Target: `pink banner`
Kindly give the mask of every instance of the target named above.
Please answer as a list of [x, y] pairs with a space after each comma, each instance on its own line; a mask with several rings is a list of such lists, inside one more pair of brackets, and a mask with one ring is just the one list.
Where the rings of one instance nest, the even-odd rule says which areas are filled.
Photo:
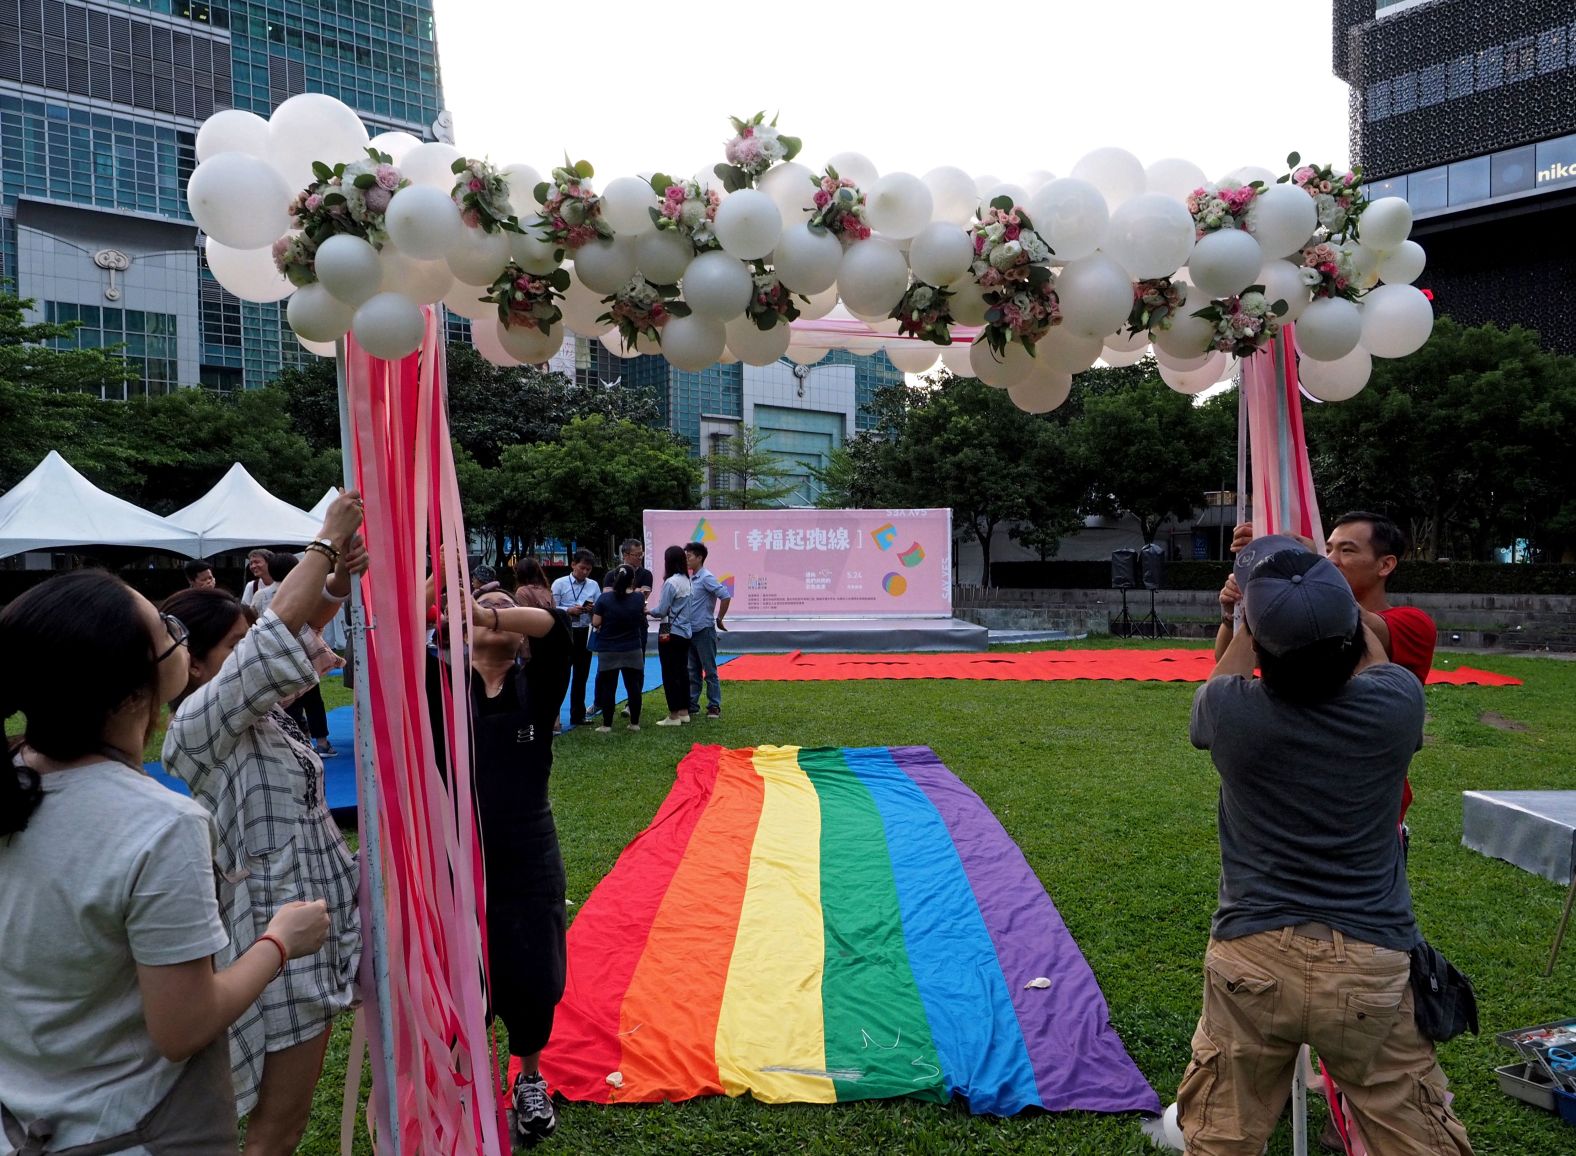
[[729, 619], [820, 617], [950, 617], [952, 613], [951, 511], [947, 509], [870, 510], [770, 509], [766, 510], [644, 511], [645, 543], [649, 565], [660, 582], [664, 547], [698, 541], [708, 547], [707, 568], [733, 591]]

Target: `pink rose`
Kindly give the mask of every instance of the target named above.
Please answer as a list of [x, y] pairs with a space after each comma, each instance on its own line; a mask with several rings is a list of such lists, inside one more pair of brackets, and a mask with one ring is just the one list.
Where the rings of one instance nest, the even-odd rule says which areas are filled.
[[1333, 187], [1332, 182], [1325, 180], [1321, 180], [1318, 185], [1319, 191], [1322, 193], [1330, 193]]
[[1313, 179], [1316, 173], [1315, 169], [1310, 166], [1302, 166], [1295, 171], [1294, 175], [1294, 179], [1299, 185], [1304, 184]]
[[813, 200], [815, 205], [819, 208], [825, 208], [830, 202], [830, 194], [824, 189], [820, 189], [815, 192]]
[[468, 184], [469, 192], [478, 193], [483, 190], [483, 183], [478, 179], [473, 178]]
[[376, 169], [375, 178], [379, 187], [391, 192], [398, 188], [402, 178], [400, 173], [393, 165], [381, 164]]
[[386, 211], [390, 202], [392, 195], [389, 191], [379, 186], [364, 191], [364, 201], [368, 210], [375, 213], [381, 213]]
[[1020, 227], [1015, 224], [1009, 224], [1005, 230], [1004, 236], [1008, 241], [1017, 240], [1020, 235]]
[[669, 202], [680, 203], [684, 201], [686, 197], [685, 189], [680, 185], [675, 184], [667, 187], [664, 194], [664, 199]]
[[320, 195], [314, 193], [307, 197], [305, 203], [305, 208], [309, 211], [316, 211], [322, 206], [322, 199]]

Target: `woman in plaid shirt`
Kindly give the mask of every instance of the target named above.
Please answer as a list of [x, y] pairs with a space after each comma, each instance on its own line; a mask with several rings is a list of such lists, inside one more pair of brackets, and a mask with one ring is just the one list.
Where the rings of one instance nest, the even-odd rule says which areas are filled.
[[355, 532], [363, 518], [359, 496], [349, 491], [330, 505], [319, 538], [310, 544], [254, 625], [240, 602], [222, 590], [182, 591], [164, 603], [190, 630], [190, 676], [186, 693], [173, 710], [163, 749], [165, 768], [188, 783], [195, 799], [213, 813], [219, 841], [215, 856], [220, 912], [231, 942], [216, 958], [221, 967], [252, 945], [279, 906], [300, 899], [325, 899], [332, 928], [318, 954], [290, 962], [229, 1031], [237, 1113], [250, 1114], [244, 1150], [250, 1156], [291, 1153], [305, 1130], [333, 1019], [352, 1004], [361, 943], [356, 865], [322, 798], [322, 762], [279, 704], [316, 683], [316, 674], [300, 639], [306, 628], [324, 625], [348, 595], [352, 575], [364, 572], [368, 559]]

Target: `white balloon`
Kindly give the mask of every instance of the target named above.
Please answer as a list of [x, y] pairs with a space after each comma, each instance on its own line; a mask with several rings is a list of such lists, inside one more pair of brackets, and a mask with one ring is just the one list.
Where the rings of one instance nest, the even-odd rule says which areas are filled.
[[657, 208], [656, 196], [648, 182], [632, 177], [618, 177], [608, 182], [601, 195], [603, 217], [619, 235], [637, 236], [655, 229], [650, 210]]
[[827, 316], [837, 305], [839, 301], [837, 288], [835, 284], [818, 293], [810, 294], [808, 302], [799, 305], [800, 319], [806, 321], [818, 320]]
[[382, 287], [384, 270], [378, 253], [367, 240], [348, 234], [337, 234], [326, 239], [317, 250], [314, 266], [319, 282], [338, 299], [353, 307], [358, 307], [378, 293]]
[[355, 312], [351, 330], [357, 342], [373, 356], [387, 360], [398, 360], [419, 349], [424, 335], [425, 321], [421, 308], [400, 292], [382, 292], [366, 300]]
[[497, 305], [493, 302], [480, 299], [481, 287], [456, 282], [442, 300], [443, 305], [452, 313], [475, 321], [497, 316]]
[[1227, 354], [1217, 351], [1202, 359], [1200, 365], [1184, 370], [1179, 370], [1162, 362], [1159, 367], [1159, 376], [1171, 388], [1177, 392], [1189, 395], [1195, 395], [1220, 382], [1227, 373], [1229, 362]]
[[973, 218], [978, 204], [978, 194], [972, 177], [962, 169], [952, 166], [939, 166], [926, 173], [921, 179], [933, 195], [933, 220], [965, 227]]
[[1208, 183], [1203, 169], [1190, 161], [1178, 158], [1165, 158], [1148, 165], [1145, 171], [1146, 191], [1164, 195], [1183, 202], [1193, 191]]
[[986, 185], [980, 196], [980, 204], [982, 208], [988, 206], [997, 198], [1008, 197], [1015, 206], [1026, 207], [1029, 196], [1028, 191], [1020, 185], [1011, 182], [995, 181]]
[[938, 362], [939, 348], [926, 342], [904, 339], [888, 341], [885, 347], [886, 355], [896, 369], [908, 374], [923, 374], [931, 371]]
[[408, 256], [424, 260], [433, 260], [445, 257], [451, 247], [459, 241], [463, 226], [458, 208], [448, 194], [430, 185], [417, 184], [406, 187], [396, 192], [390, 202], [385, 218], [387, 232], [397, 247]]
[[426, 142], [408, 151], [400, 167], [402, 174], [418, 186], [426, 186], [442, 190], [446, 195], [452, 191], [456, 176], [452, 168], [453, 162], [463, 155], [452, 145], [441, 142]]
[[1164, 350], [1156, 350], [1155, 357], [1158, 364], [1179, 372], [1185, 372], [1202, 368], [1210, 358], [1214, 356], [1214, 352], [1208, 351], [1192, 357], [1185, 357], [1176, 355]]
[[864, 155], [854, 152], [841, 152], [827, 159], [827, 166], [836, 170], [839, 177], [853, 180], [860, 189], [867, 189], [880, 175], [874, 164]]
[[471, 336], [472, 344], [483, 358], [492, 364], [502, 367], [514, 367], [522, 364], [503, 348], [498, 335], [499, 327], [496, 323], [488, 324], [484, 323], [471, 326]]
[[1264, 253], [1251, 234], [1239, 229], [1220, 229], [1198, 239], [1188, 260], [1189, 277], [1212, 297], [1223, 298], [1236, 295], [1253, 283], [1263, 265]]
[[1347, 355], [1357, 346], [1363, 331], [1363, 316], [1354, 303], [1338, 298], [1321, 298], [1311, 302], [1303, 312], [1295, 330], [1295, 341], [1300, 351], [1317, 361], [1336, 361]]
[[1427, 341], [1433, 326], [1433, 306], [1420, 290], [1408, 284], [1388, 284], [1376, 288], [1365, 297], [1361, 312], [1361, 343], [1374, 356], [1389, 358], [1405, 357], [1421, 348]]
[[868, 314], [886, 315], [897, 305], [908, 285], [909, 269], [902, 251], [895, 245], [878, 237], [851, 245], [844, 256], [839, 269], [837, 281], [841, 297], [850, 310]]
[[791, 361], [801, 365], [812, 365], [824, 359], [830, 352], [829, 348], [814, 346], [803, 346], [791, 343], [786, 355]]
[[302, 339], [320, 342], [335, 341], [349, 331], [354, 315], [354, 309], [336, 298], [320, 283], [313, 283], [302, 287], [289, 298], [287, 309], [287, 320], [293, 332]]
[[1032, 170], [1021, 183], [1030, 195], [1057, 178], [1055, 173], [1046, 170]]
[[1063, 178], [1049, 183], [1031, 197], [1025, 207], [1035, 228], [1046, 241], [1059, 261], [1075, 260], [1090, 255], [1105, 242], [1109, 225], [1109, 213], [1105, 199], [1094, 185], [1081, 179]]
[[1196, 357], [1210, 347], [1214, 338], [1214, 327], [1212, 323], [1194, 315], [1210, 304], [1209, 294], [1194, 285], [1187, 285], [1184, 299], [1171, 318], [1171, 327], [1152, 332], [1152, 341], [1157, 352], [1164, 351], [1180, 357]]
[[1426, 266], [1426, 254], [1421, 245], [1411, 240], [1406, 240], [1398, 247], [1383, 256], [1378, 265], [1377, 271], [1381, 279], [1388, 284], [1405, 284], [1413, 282], [1420, 276]]
[[922, 230], [931, 218], [934, 206], [931, 192], [921, 180], [909, 173], [895, 172], [878, 178], [866, 191], [867, 218], [872, 228], [891, 238], [900, 239], [912, 238]]
[[753, 260], [766, 256], [775, 247], [783, 229], [782, 215], [773, 199], [756, 189], [740, 189], [719, 206], [713, 224], [714, 231], [724, 251], [740, 260]]
[[1035, 345], [1035, 359], [1049, 369], [1073, 374], [1080, 373], [1090, 368], [1103, 351], [1103, 343], [1099, 337], [1090, 337], [1067, 331], [1065, 326], [1057, 326], [1050, 329]]
[[337, 342], [317, 342], [304, 340], [297, 336], [297, 341], [303, 348], [319, 357], [332, 358], [337, 358]]
[[238, 249], [254, 249], [269, 245], [290, 227], [291, 221], [288, 211], [291, 190], [282, 177], [265, 160], [239, 152], [224, 152], [197, 165], [188, 181], [187, 192], [188, 206], [199, 227], [222, 244]]
[[978, 174], [972, 178], [975, 190], [976, 200], [982, 199], [987, 189], [993, 188], [1001, 183], [1001, 178], [994, 174]]
[[1122, 367], [1134, 365], [1141, 361], [1150, 352], [1147, 345], [1140, 349], [1134, 350], [1118, 350], [1107, 347], [1103, 349], [1100, 358], [1106, 365], [1114, 367]]
[[599, 321], [598, 318], [607, 313], [610, 307], [601, 300], [603, 296], [586, 287], [577, 277], [572, 279], [559, 305], [565, 325], [576, 333], [589, 338], [599, 336], [615, 326], [612, 321]]
[[371, 138], [368, 146], [390, 157], [393, 164], [397, 167], [401, 165], [405, 157], [414, 149], [420, 146], [422, 142], [420, 138], [406, 132], [396, 130], [381, 133]]
[[727, 349], [741, 361], [752, 366], [763, 366], [775, 363], [787, 352], [792, 336], [791, 326], [781, 321], [769, 330], [761, 330], [749, 315], [742, 315], [726, 323], [725, 332]]
[[508, 233], [511, 259], [521, 266], [524, 271], [539, 276], [549, 274], [562, 263], [561, 251], [556, 243], [547, 239], [543, 230], [530, 224], [524, 224], [522, 233]]
[[966, 276], [946, 286], [952, 294], [948, 303], [953, 317], [958, 323], [969, 326], [979, 326], [985, 323], [987, 308], [983, 291], [972, 277]]
[[844, 252], [842, 244], [829, 231], [813, 229], [801, 221], [784, 229], [777, 243], [773, 259], [775, 271], [782, 284], [793, 292], [812, 295], [824, 292], [835, 283]]
[[535, 167], [522, 163], [514, 163], [505, 167], [502, 172], [507, 186], [511, 208], [522, 224], [536, 220], [540, 213], [541, 205], [535, 198], [534, 191], [543, 179]]
[[274, 261], [271, 247], [243, 250], [233, 249], [210, 237], [207, 241], [205, 250], [207, 263], [215, 279], [230, 293], [244, 301], [269, 302], [285, 299], [296, 288], [278, 269]]
[[1144, 167], [1137, 157], [1123, 149], [1108, 147], [1094, 150], [1080, 159], [1071, 170], [1071, 177], [1089, 182], [1099, 190], [1107, 204], [1114, 210], [1127, 200], [1146, 191], [1146, 177]]
[[1070, 394], [1072, 374], [1038, 368], [1026, 380], [1008, 386], [1009, 397], [1017, 408], [1031, 414], [1041, 414], [1053, 411], [1065, 402]]
[[1069, 262], [1058, 275], [1056, 285], [1062, 317], [1062, 327], [1076, 333], [1100, 337], [1113, 333], [1125, 323], [1131, 313], [1134, 299], [1132, 282], [1125, 268], [1103, 252]]
[[1268, 184], [1253, 201], [1246, 216], [1246, 227], [1258, 242], [1266, 257], [1273, 258], [1285, 257], [1302, 249], [1319, 226], [1314, 201], [1304, 190], [1289, 184]]
[[713, 318], [694, 313], [686, 317], [675, 317], [669, 320], [661, 331], [663, 356], [677, 369], [696, 373], [716, 363], [724, 354], [726, 342], [726, 331], [723, 323]]
[[1332, 402], [1347, 400], [1362, 390], [1369, 380], [1372, 369], [1372, 355], [1360, 344], [1342, 358], [1330, 362], [1319, 361], [1306, 356], [1300, 358], [1298, 367], [1300, 382], [1307, 392], [1321, 401]]
[[391, 243], [385, 243], [379, 254], [383, 272], [381, 287], [383, 291], [399, 292], [420, 304], [430, 304], [441, 300], [454, 286], [454, 278], [446, 262], [442, 260], [419, 260], [402, 253]]
[[332, 167], [339, 163], [364, 159], [369, 140], [366, 130], [356, 113], [344, 103], [322, 93], [304, 93], [288, 98], [274, 110], [269, 121], [268, 159], [294, 192], [314, 181], [312, 164], [318, 160]]
[[[700, 317], [720, 322], [725, 322], [743, 313], [754, 289], [753, 277], [748, 267], [725, 252], [713, 251], [698, 255], [689, 265], [683, 279], [684, 299]], [[717, 359], [713, 356], [707, 364]]]
[[1162, 1130], [1167, 1140], [1179, 1151], [1183, 1150], [1185, 1143], [1185, 1138], [1178, 1121], [1178, 1104], [1174, 1103], [1166, 1108], [1162, 1118]]
[[630, 281], [635, 275], [637, 262], [635, 245], [629, 238], [606, 239], [596, 238], [576, 249], [574, 261], [575, 276], [589, 289], [604, 296], [610, 295]]
[[1300, 267], [1287, 260], [1265, 260], [1257, 281], [1264, 286], [1264, 295], [1271, 304], [1283, 299], [1287, 304], [1288, 312], [1281, 318], [1285, 322], [1297, 322], [1311, 300], [1311, 289], [1302, 280]]
[[456, 280], [466, 285], [487, 286], [497, 279], [510, 256], [509, 234], [501, 230], [489, 233], [479, 228], [463, 227], [447, 254], [447, 264]]
[[970, 375], [979, 379], [982, 383], [995, 388], [1006, 388], [1028, 379], [1036, 367], [1036, 360], [1017, 342], [1007, 345], [1004, 356], [999, 359], [982, 336], [969, 347]]
[[1257, 181], [1267, 185], [1276, 181], [1276, 174], [1270, 170], [1261, 166], [1246, 165], [1234, 170], [1223, 177], [1220, 183], [1245, 186]]
[[1112, 213], [1107, 234], [1102, 246], [1104, 252], [1126, 269], [1133, 279], [1147, 279], [1169, 276], [1188, 260], [1193, 247], [1195, 231], [1193, 219], [1183, 204], [1159, 193], [1143, 193], [1126, 201]]
[[861, 321], [873, 332], [879, 334], [898, 334], [902, 324], [896, 319], [884, 314], [871, 315], [855, 314], [850, 311], [851, 316]]
[[1114, 332], [1105, 336], [1103, 342], [1105, 349], [1112, 352], [1123, 353], [1136, 352], [1142, 355], [1148, 348], [1150, 340], [1148, 333], [1144, 329], [1130, 334], [1124, 331]]
[[786, 228], [803, 221], [812, 208], [815, 190], [814, 175], [808, 167], [797, 162], [787, 162], [775, 165], [759, 178], [757, 186], [760, 191], [770, 197], [777, 206]]
[[548, 361], [564, 344], [565, 336], [562, 324], [553, 324], [546, 334], [533, 325], [504, 326], [499, 320], [496, 331], [498, 340], [503, 349], [512, 357], [524, 364], [539, 365]]
[[235, 109], [226, 109], [212, 114], [203, 123], [198, 131], [195, 144], [197, 161], [202, 162], [222, 152], [239, 152], [263, 159], [267, 159], [270, 139], [268, 122], [257, 114]]
[[968, 272], [974, 255], [972, 242], [963, 228], [950, 222], [936, 221], [925, 226], [914, 236], [909, 248], [909, 262], [916, 279], [931, 285], [944, 286], [965, 276]]
[[1403, 197], [1385, 197], [1369, 202], [1359, 221], [1363, 244], [1378, 250], [1390, 250], [1398, 248], [1407, 238], [1411, 230], [1413, 219], [1411, 207]]
[[630, 348], [625, 345], [622, 334], [618, 329], [614, 328], [597, 338], [605, 349], [622, 359], [630, 359], [641, 355], [643, 351], [638, 348]]
[[641, 236], [635, 243], [636, 266], [649, 282], [661, 285], [677, 285], [695, 255], [693, 243], [685, 236], [673, 230], [654, 230]]

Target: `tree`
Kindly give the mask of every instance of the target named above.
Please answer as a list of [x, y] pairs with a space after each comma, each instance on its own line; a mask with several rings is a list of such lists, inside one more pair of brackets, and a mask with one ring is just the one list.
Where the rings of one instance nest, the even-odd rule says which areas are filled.
[[824, 465], [810, 467], [811, 473], [821, 489], [816, 505], [821, 508], [876, 508], [888, 505], [890, 485], [886, 475], [883, 454], [887, 440], [867, 432], [858, 434], [844, 444], [833, 449]]
[[35, 300], [20, 298], [0, 284], [0, 384], [42, 390], [79, 392], [97, 397], [105, 384], [138, 381], [138, 371], [121, 356], [118, 346], [108, 349], [54, 349], [43, 343], [68, 337], [80, 327], [79, 323], [28, 323], [24, 313], [35, 306]]
[[755, 509], [779, 507], [801, 487], [800, 477], [782, 456], [766, 448], [762, 432], [756, 427], [745, 427], [737, 434], [724, 440], [722, 449], [714, 453], [709, 460], [717, 484], [706, 493], [714, 509]]

